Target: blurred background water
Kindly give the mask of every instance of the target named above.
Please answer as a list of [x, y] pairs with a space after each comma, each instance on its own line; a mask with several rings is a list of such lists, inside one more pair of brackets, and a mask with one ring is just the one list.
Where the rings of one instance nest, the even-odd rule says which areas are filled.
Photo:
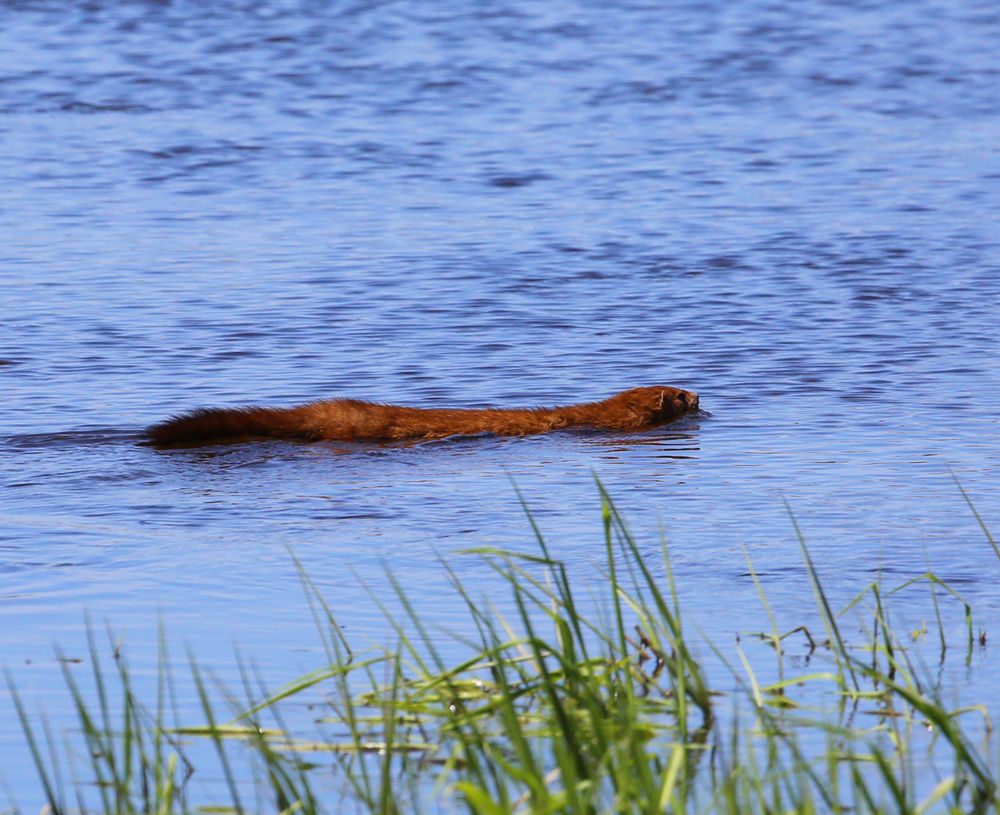
[[[519, 485], [556, 553], [581, 569], [603, 557], [596, 472], [651, 550], [665, 534], [689, 615], [717, 640], [766, 627], [740, 546], [746, 545], [781, 620], [799, 624], [813, 603], [784, 499], [791, 504], [834, 596], [847, 599], [882, 573], [891, 585], [931, 568], [973, 602], [980, 627], [997, 626], [999, 564], [951, 477], [954, 472], [994, 531], [1000, 531], [997, 316], [1000, 299], [1000, 13], [994, 3], [746, 0], [742, 2], [310, 2], [59, 2], [0, 2], [0, 657], [27, 698], [62, 728], [73, 721], [51, 645], [85, 659], [85, 616], [123, 636], [138, 680], [155, 673], [157, 623], [225, 679], [234, 678], [233, 641], [253, 655], [273, 685], [320, 664], [323, 655], [286, 546], [295, 550], [353, 636], [383, 644], [392, 634], [359, 583], [385, 590], [384, 565], [398, 573], [433, 621], [461, 629], [465, 615], [447, 593], [441, 557], [471, 545], [531, 549], [531, 532], [510, 482]], [[676, 385], [700, 392], [705, 414], [643, 435], [559, 434], [533, 438], [452, 440], [400, 448], [274, 443], [160, 452], [135, 446], [143, 426], [182, 410], [204, 405], [281, 404], [344, 396], [423, 406], [541, 405], [599, 399], [630, 386]], [[6, 780], [23, 804], [40, 800], [5, 689], [0, 696], [0, 743]], [[999, 674], [989, 645], [955, 670], [971, 695], [994, 686]], [[461, 577], [502, 604], [502, 586], [475, 559], [452, 558]], [[931, 616], [926, 590], [902, 595], [905, 623]]]

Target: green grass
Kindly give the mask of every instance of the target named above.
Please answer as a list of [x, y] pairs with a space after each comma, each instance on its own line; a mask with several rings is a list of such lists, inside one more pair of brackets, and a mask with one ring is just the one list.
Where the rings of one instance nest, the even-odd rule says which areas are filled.
[[[84, 691], [65, 660], [62, 669], [78, 715], [79, 739], [63, 747], [47, 721], [28, 716], [9, 673], [7, 678], [51, 815], [84, 811], [113, 813], [254, 812], [290, 813], [467, 811], [479, 815], [514, 813], [903, 813], [1000, 811], [997, 770], [987, 709], [948, 703], [923, 661], [957, 645], [968, 662], [977, 643], [970, 605], [931, 572], [894, 588], [873, 582], [842, 610], [833, 609], [808, 549], [795, 525], [823, 634], [800, 626], [782, 634], [748, 558], [771, 628], [722, 648], [685, 624], [665, 545], [656, 557], [645, 556], [601, 487], [605, 549], [601, 577], [570, 575], [534, 526], [538, 550], [528, 554], [482, 549], [464, 555], [479, 558], [508, 585], [515, 613], [507, 619], [449, 575], [478, 633], [460, 644], [470, 656], [456, 663], [442, 657], [458, 649], [428, 628], [394, 575], [387, 569], [392, 601], [403, 613], [381, 606], [395, 634], [393, 648], [358, 652], [348, 641], [305, 571], [299, 572], [326, 648], [328, 665], [272, 692], [244, 661], [238, 697], [188, 658], [204, 719], [196, 726], [178, 726], [170, 661], [162, 636], [158, 693], [150, 705], [135, 698], [126, 661], [113, 643], [115, 672], [105, 676], [95, 638], [91, 635], [92, 688]], [[932, 629], [900, 633], [892, 627], [892, 596], [920, 581], [927, 587]], [[283, 711], [299, 709], [308, 699], [322, 735], [308, 737], [286, 726]], [[191, 777], [215, 776], [223, 805], [208, 807], [191, 792]], [[963, 619], [961, 643], [947, 642], [942, 601]], [[792, 635], [811, 645], [808, 662], [790, 657], [786, 647]], [[213, 767], [196, 766], [191, 754], [213, 749]], [[707, 663], [725, 678], [719, 691], [709, 687]], [[773, 654], [760, 669], [762, 648]]]

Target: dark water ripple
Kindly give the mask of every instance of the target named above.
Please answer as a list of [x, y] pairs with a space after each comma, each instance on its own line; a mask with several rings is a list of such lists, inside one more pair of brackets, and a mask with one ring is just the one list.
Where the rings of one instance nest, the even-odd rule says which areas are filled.
[[[470, 546], [530, 547], [529, 529], [509, 480], [519, 484], [557, 553], [581, 568], [603, 552], [593, 472], [599, 474], [653, 552], [663, 525], [690, 614], [720, 640], [755, 625], [756, 596], [740, 546], [750, 551], [775, 608], [796, 626], [811, 602], [784, 499], [790, 503], [836, 598], [847, 598], [880, 573], [891, 584], [933, 568], [969, 598], [987, 629], [997, 618], [996, 560], [951, 477], [957, 475], [994, 531], [1000, 530], [998, 471], [1000, 212], [1000, 14], [990, 2], [764, 2], [618, 3], [430, 2], [22, 2], [0, 2], [0, 615], [0, 653], [55, 719], [67, 712], [49, 644], [80, 647], [84, 609], [125, 629], [141, 676], [155, 657], [157, 613], [226, 677], [235, 636], [279, 682], [322, 659], [286, 548], [292, 546], [357, 635], [383, 641], [387, 631], [357, 580], [384, 587], [383, 562], [413, 583], [436, 621], [461, 628], [465, 618], [445, 596], [440, 556]], [[625, 438], [583, 432], [526, 439], [457, 439], [408, 447], [266, 444], [161, 452], [135, 446], [144, 425], [199, 404], [286, 403], [339, 395], [421, 405], [541, 404], [601, 398], [622, 388], [661, 382], [697, 389], [708, 412], [674, 426]], [[998, 675], [988, 649], [962, 680], [974, 700]], [[497, 597], [499, 589], [473, 560], [453, 560], [471, 587]], [[20, 738], [0, 698], [0, 749], [19, 756]], [[925, 593], [900, 597], [905, 624], [928, 616]]]

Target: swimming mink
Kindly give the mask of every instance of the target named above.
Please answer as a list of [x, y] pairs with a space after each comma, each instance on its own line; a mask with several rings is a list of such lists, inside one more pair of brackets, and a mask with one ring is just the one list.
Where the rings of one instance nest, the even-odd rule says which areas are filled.
[[291, 408], [277, 408], [250, 406], [237, 408], [202, 408], [168, 419], [149, 428], [147, 432], [149, 445], [164, 447], [266, 438], [311, 441], [377, 441], [384, 442], [437, 439], [449, 436], [488, 433], [504, 436], [537, 434], [572, 427], [585, 427], [615, 431], [633, 431], [666, 423], [698, 410], [699, 398], [695, 393], [667, 386], [632, 388], [600, 402], [549, 408], [521, 409], [425, 409], [380, 404], [348, 399], [315, 402]]

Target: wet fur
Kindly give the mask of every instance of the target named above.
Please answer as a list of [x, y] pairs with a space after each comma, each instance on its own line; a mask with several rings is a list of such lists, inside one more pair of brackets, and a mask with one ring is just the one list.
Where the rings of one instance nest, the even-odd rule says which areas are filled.
[[587, 427], [615, 431], [633, 431], [667, 423], [698, 409], [698, 394], [670, 387], [661, 386], [630, 389], [600, 402], [550, 408], [518, 409], [426, 409], [377, 404], [349, 399], [316, 402], [292, 408], [245, 407], [239, 408], [202, 408], [172, 418], [152, 426], [147, 432], [149, 444], [159, 447], [201, 444], [262, 438], [314, 441], [372, 441], [387, 442], [434, 439], [449, 436], [488, 433], [504, 436], [537, 434], [572, 427]]

